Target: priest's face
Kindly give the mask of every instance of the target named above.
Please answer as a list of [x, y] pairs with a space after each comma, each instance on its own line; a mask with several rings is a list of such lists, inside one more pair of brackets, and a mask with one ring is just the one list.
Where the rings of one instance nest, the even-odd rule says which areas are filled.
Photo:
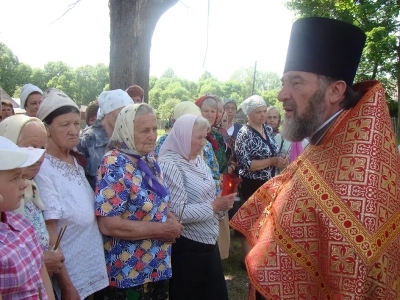
[[281, 133], [283, 137], [291, 141], [301, 141], [305, 138], [311, 136], [323, 122], [326, 108], [326, 86], [320, 82], [318, 75], [312, 73], [291, 71], [284, 74], [282, 78], [282, 88], [278, 95], [278, 100], [282, 102], [285, 113], [284, 118], [284, 122]]

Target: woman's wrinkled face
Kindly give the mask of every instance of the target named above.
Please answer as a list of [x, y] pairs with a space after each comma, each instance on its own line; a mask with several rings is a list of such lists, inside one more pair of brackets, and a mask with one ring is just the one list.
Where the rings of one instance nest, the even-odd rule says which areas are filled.
[[[18, 138], [18, 147], [30, 147], [42, 149], [45, 149], [47, 144], [47, 135], [45, 129], [39, 123], [35, 122], [30, 122], [22, 128]], [[23, 178], [31, 180], [36, 176], [39, 171], [44, 159], [44, 154], [36, 163], [24, 169]]]
[[134, 137], [134, 143], [137, 151], [142, 155], [146, 155], [153, 151], [157, 137], [157, 120], [155, 115], [151, 113], [147, 113], [139, 116], [135, 118]]
[[210, 126], [213, 126], [215, 123], [217, 115], [217, 110], [214, 108], [206, 104], [203, 104], [201, 107], [201, 115], [209, 121]]
[[79, 141], [80, 121], [81, 118], [79, 113], [75, 112], [70, 112], [56, 117], [48, 128], [48, 137], [55, 144], [60, 148], [64, 149], [71, 150], [78, 145]]
[[250, 113], [248, 117], [250, 121], [256, 124], [262, 124], [266, 123], [267, 117], [267, 108], [266, 106], [262, 106], [257, 108]]
[[193, 128], [192, 132], [191, 145], [191, 150], [190, 152], [189, 159], [194, 159], [199, 155], [200, 155], [205, 144], [206, 139], [208, 130], [207, 131], [207, 127], [200, 127], [195, 125]]
[[224, 108], [229, 120], [233, 120], [236, 114], [236, 105], [233, 103], [229, 103], [225, 104]]

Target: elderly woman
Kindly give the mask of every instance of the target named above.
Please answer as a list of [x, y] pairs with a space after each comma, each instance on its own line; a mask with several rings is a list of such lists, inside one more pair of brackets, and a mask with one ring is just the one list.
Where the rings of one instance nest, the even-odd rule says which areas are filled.
[[[287, 159], [277, 156], [278, 152], [278, 146], [275, 141], [272, 129], [269, 125], [265, 125], [267, 113], [267, 105], [261, 96], [253, 95], [245, 100], [241, 105], [241, 108], [248, 118], [247, 124], [242, 127], [238, 133], [235, 145], [235, 149], [239, 167], [239, 174], [242, 179], [240, 191], [242, 204], [264, 183], [275, 175], [276, 168], [284, 168], [288, 163]], [[243, 237], [242, 242], [242, 248], [244, 256], [249, 252], [249, 246]], [[242, 236], [237, 231], [234, 235]]]
[[41, 194], [42, 200], [46, 208], [44, 216], [50, 237], [50, 246], [55, 245], [58, 233], [63, 227], [68, 226], [62, 239], [60, 245], [65, 257], [64, 266], [59, 273], [54, 275], [54, 286], [58, 299], [83, 299], [108, 285], [106, 268], [102, 244], [102, 240], [93, 211], [94, 203], [94, 194], [85, 176], [83, 167], [78, 164], [77, 153], [72, 151], [79, 142], [80, 116], [79, 108], [63, 91], [52, 89], [45, 92], [43, 101], [38, 111], [38, 117], [47, 125], [47, 152], [43, 163], [35, 179]]
[[93, 125], [82, 134], [77, 149], [86, 157], [87, 163], [85, 169], [86, 176], [93, 190], [95, 189], [96, 179], [96, 173], [99, 165], [106, 151], [106, 147], [113, 132], [117, 117], [122, 108], [133, 103], [133, 101], [125, 91], [118, 89], [116, 90], [108, 91], [104, 91], [99, 95], [98, 100], [100, 111], [98, 118]]
[[[233, 158], [233, 149], [229, 139], [229, 137], [224, 129], [218, 127], [219, 124], [223, 115], [223, 102], [219, 97], [212, 95], [204, 95], [196, 100], [195, 103], [200, 108], [202, 116], [207, 119], [210, 125], [212, 126], [210, 132], [207, 133], [207, 139], [212, 145], [213, 150], [217, 159], [220, 173], [233, 173], [236, 169], [236, 165]], [[225, 259], [229, 257], [230, 239], [230, 233], [228, 219], [228, 217], [220, 220], [220, 233], [218, 241], [221, 257], [221, 259]]]
[[[216, 185], [217, 193], [220, 191], [220, 175], [218, 162], [215, 155], [210, 142], [206, 141], [202, 152], [204, 160], [210, 169]], [[191, 102], [187, 101], [184, 101], [179, 103], [175, 106], [171, 115], [170, 119], [172, 126], [178, 118], [186, 114], [191, 114], [200, 116], [201, 112], [198, 106]], [[157, 159], [161, 147], [164, 142], [168, 136], [167, 132], [159, 138], [156, 143], [155, 148], [155, 154]]]
[[209, 125], [207, 120], [201, 116], [189, 115], [184, 115], [176, 121], [167, 139], [161, 148], [159, 162], [165, 175], [165, 179], [171, 191], [171, 209], [175, 215], [180, 218], [185, 227], [181, 236], [172, 247], [172, 261], [173, 275], [170, 285], [170, 300], [202, 299], [221, 300], [228, 299], [225, 281], [222, 268], [217, 240], [219, 233], [219, 217], [221, 213], [228, 210], [232, 207], [235, 194], [223, 196], [215, 196], [216, 189], [209, 169], [200, 155], [204, 145]]
[[133, 85], [131, 86], [125, 90], [131, 98], [134, 104], [138, 104], [143, 102], [144, 100], [144, 91], [140, 86], [136, 85]]
[[109, 281], [110, 286], [102, 292], [104, 299], [124, 300], [129, 299], [168, 299], [168, 283], [172, 275], [170, 259], [171, 243], [180, 236], [183, 227], [168, 210], [169, 192], [163, 181], [161, 170], [152, 155], [157, 134], [157, 119], [154, 111], [148, 104], [134, 104], [126, 107], [121, 111], [117, 119], [115, 128], [108, 147], [110, 151], [106, 153], [98, 171], [96, 190], [96, 213], [101, 231], [104, 235], [104, 245]]
[[30, 83], [27, 83], [22, 87], [20, 97], [21, 108], [25, 109], [26, 113], [26, 115], [32, 117], [36, 117], [37, 113], [42, 101], [43, 91], [38, 87]]
[[[39, 191], [33, 179], [39, 171], [44, 159], [43, 155], [36, 163], [26, 168], [23, 173], [23, 178], [27, 186], [25, 189], [23, 200], [20, 207], [15, 212], [22, 214], [31, 222], [34, 227], [41, 247], [44, 252], [44, 260], [46, 268], [49, 274], [58, 273], [63, 266], [64, 257], [61, 251], [54, 252], [49, 249], [49, 236], [43, 215], [45, 207], [41, 200]], [[20, 147], [29, 147], [41, 149], [45, 149], [47, 144], [47, 134], [44, 124], [39, 119], [30, 117], [23, 115], [16, 115], [0, 123], [0, 135], [9, 139]]]
[[242, 126], [241, 124], [233, 122], [236, 115], [237, 109], [237, 105], [235, 100], [231, 99], [226, 99], [224, 102], [224, 111], [226, 112], [228, 120], [227, 123], [226, 128], [227, 132], [235, 141], [236, 139], [237, 135]]

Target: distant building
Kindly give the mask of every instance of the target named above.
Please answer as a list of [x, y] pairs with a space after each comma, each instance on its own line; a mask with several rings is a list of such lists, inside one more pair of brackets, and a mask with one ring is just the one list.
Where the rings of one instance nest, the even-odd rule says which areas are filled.
[[12, 103], [14, 108], [18, 108], [20, 107], [20, 103], [18, 98], [13, 98], [8, 95], [3, 89], [3, 88], [0, 87], [0, 98], [3, 100], [7, 100], [11, 102]]

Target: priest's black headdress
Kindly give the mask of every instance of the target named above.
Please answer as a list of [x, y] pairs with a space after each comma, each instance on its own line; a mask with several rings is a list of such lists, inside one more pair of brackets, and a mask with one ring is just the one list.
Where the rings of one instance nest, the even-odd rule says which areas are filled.
[[293, 23], [291, 33], [284, 72], [293, 71], [298, 71], [309, 72], [327, 76], [336, 79], [344, 80], [350, 86], [352, 85], [366, 40], [366, 35], [360, 28], [348, 23], [336, 20], [318, 17], [301, 18]]

